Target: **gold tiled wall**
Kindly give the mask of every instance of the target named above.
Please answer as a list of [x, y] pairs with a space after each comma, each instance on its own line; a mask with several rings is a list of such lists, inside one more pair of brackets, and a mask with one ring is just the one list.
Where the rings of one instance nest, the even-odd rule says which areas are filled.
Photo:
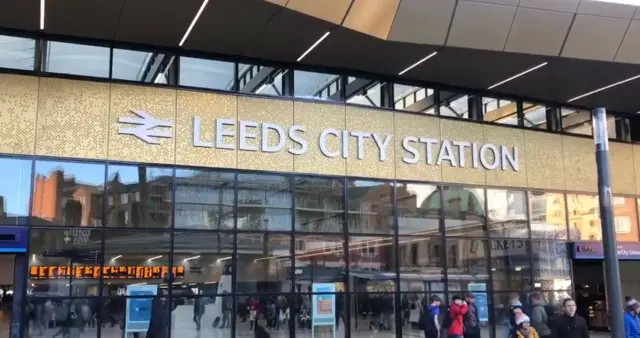
[[[0, 153], [50, 156], [136, 162], [332, 175], [483, 185], [505, 187], [593, 192], [598, 191], [593, 142], [590, 138], [577, 137], [411, 114], [396, 113], [335, 103], [314, 103], [280, 99], [251, 97], [152, 87], [0, 74]], [[438, 140], [454, 140], [518, 147], [519, 170], [488, 170], [472, 167], [471, 152], [467, 149], [464, 168], [445, 162], [440, 166], [426, 164], [426, 147], [417, 141], [413, 144], [419, 159], [416, 163], [408, 163], [402, 159], [412, 157], [403, 147], [402, 141], [405, 136], [423, 137]], [[620, 194], [640, 194], [640, 146], [611, 142], [610, 153], [613, 192]], [[239, 120], [276, 124], [283, 128], [286, 141], [283, 150], [273, 153], [239, 150], [238, 124]], [[119, 117], [136, 117], [132, 111], [144, 111], [158, 119], [172, 122], [173, 128], [156, 128], [169, 132], [171, 137], [158, 139], [158, 144], [146, 143], [131, 135], [119, 134], [118, 128], [134, 126], [119, 123]], [[319, 134], [328, 127], [340, 134], [344, 131], [372, 133], [363, 142], [363, 159], [357, 159], [357, 140], [349, 136], [346, 159], [341, 155], [331, 158], [324, 156], [319, 149]], [[229, 128], [234, 134], [223, 139], [236, 149], [221, 149], [206, 145], [215, 142], [215, 119], [227, 119], [237, 124]], [[308, 149], [304, 155], [294, 155], [287, 150], [301, 147], [288, 137], [289, 127], [303, 126]], [[379, 149], [373, 138], [374, 133], [380, 141], [390, 134], [385, 160], [381, 161]], [[342, 138], [328, 137], [327, 149], [342, 152]], [[261, 128], [254, 128], [258, 138], [247, 142], [260, 147]], [[194, 135], [194, 119], [200, 117], [200, 135]], [[194, 136], [198, 136], [203, 146], [193, 147]], [[269, 146], [276, 143], [274, 134], [270, 133]], [[437, 149], [434, 145], [434, 163]]]

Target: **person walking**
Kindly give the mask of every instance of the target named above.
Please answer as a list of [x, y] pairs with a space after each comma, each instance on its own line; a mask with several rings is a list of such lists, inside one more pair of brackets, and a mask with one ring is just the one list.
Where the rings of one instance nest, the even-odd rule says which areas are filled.
[[448, 338], [463, 338], [464, 329], [463, 318], [466, 314], [468, 310], [468, 306], [462, 298], [458, 296], [453, 296], [452, 301], [449, 312], [450, 323], [448, 327], [447, 334]]
[[541, 293], [536, 292], [531, 295], [531, 299], [533, 307], [531, 311], [531, 324], [535, 329], [541, 338], [551, 338], [551, 330], [549, 324], [553, 318], [550, 318], [549, 314], [554, 312], [549, 310], [549, 305], [544, 298]]
[[591, 338], [586, 320], [576, 313], [577, 308], [575, 300], [568, 298], [563, 300], [563, 315], [557, 318], [552, 326], [552, 338]]
[[631, 299], [626, 302], [626, 311], [624, 315], [625, 338], [640, 338], [640, 321], [638, 317], [640, 310], [640, 303], [639, 303], [633, 299]]
[[512, 338], [539, 338], [538, 332], [536, 330], [531, 324], [530, 318], [526, 314], [522, 313], [515, 318], [516, 326], [513, 335], [512, 333]]
[[475, 296], [471, 293], [467, 293], [465, 296], [465, 301], [467, 305], [467, 313], [463, 316], [464, 332], [464, 338], [480, 338], [481, 334], [479, 323], [478, 308], [475, 302]]

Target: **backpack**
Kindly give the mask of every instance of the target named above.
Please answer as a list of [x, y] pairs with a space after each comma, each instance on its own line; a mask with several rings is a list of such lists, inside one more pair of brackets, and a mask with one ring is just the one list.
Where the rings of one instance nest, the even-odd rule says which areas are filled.
[[553, 305], [549, 303], [548, 303], [543, 306], [543, 307], [546, 313], [549, 320], [550, 320], [555, 317], [556, 313]]
[[410, 306], [411, 311], [412, 310], [415, 310], [416, 308], [416, 304], [412, 302]]
[[451, 307], [447, 307], [446, 316], [444, 316], [444, 318], [441, 328], [446, 329], [447, 329], [451, 326], [452, 322], [452, 320], [450, 312]]

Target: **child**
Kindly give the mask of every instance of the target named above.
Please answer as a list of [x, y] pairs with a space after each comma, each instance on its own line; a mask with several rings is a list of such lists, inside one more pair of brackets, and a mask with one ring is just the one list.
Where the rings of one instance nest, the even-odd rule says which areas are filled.
[[525, 313], [521, 313], [516, 316], [515, 320], [516, 326], [515, 330], [511, 338], [539, 338], [538, 334], [534, 328], [530, 324], [530, 319]]

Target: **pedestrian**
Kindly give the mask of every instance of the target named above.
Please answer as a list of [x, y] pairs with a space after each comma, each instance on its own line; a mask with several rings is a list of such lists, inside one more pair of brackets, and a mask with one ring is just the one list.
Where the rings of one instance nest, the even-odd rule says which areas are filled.
[[511, 338], [539, 338], [539, 335], [534, 327], [530, 325], [530, 318], [525, 314], [521, 312], [515, 319], [516, 328]]
[[440, 331], [441, 329], [439, 319], [439, 312], [440, 308], [441, 300], [437, 295], [432, 295], [430, 298], [430, 303], [423, 312], [419, 325], [424, 332], [425, 338], [436, 338], [440, 337]]
[[638, 316], [639, 311], [640, 313], [640, 303], [639, 303], [633, 299], [629, 299], [626, 303], [626, 311], [624, 315], [625, 338], [640, 338], [640, 322]]
[[412, 295], [411, 301], [409, 305], [410, 314], [410, 318], [409, 320], [411, 324], [411, 329], [415, 330], [420, 328], [419, 327], [419, 321], [421, 316], [422, 306], [420, 301], [417, 295]]
[[201, 297], [197, 297], [194, 301], [193, 314], [193, 320], [196, 325], [196, 331], [200, 331], [201, 329], [201, 324], [202, 318], [204, 314], [205, 309], [205, 305], [203, 300]]
[[[531, 324], [535, 329], [541, 338], [549, 338], [551, 335], [551, 330], [549, 324], [553, 318], [553, 308], [548, 304], [544, 298], [541, 293], [536, 292], [531, 295], [531, 298], [533, 307], [531, 311]], [[550, 314], [552, 315], [550, 318]]]
[[452, 301], [448, 315], [450, 319], [450, 322], [448, 326], [447, 334], [448, 338], [462, 338], [464, 330], [463, 319], [464, 315], [468, 312], [468, 307], [464, 299], [459, 296], [453, 296]]
[[576, 303], [572, 298], [563, 299], [562, 307], [563, 305], [563, 315], [557, 318], [552, 326], [552, 338], [589, 338], [590, 336], [586, 320], [576, 313], [577, 308]]
[[481, 334], [479, 323], [478, 308], [475, 302], [475, 296], [471, 293], [467, 293], [465, 296], [465, 301], [467, 305], [467, 313], [463, 316], [464, 332], [464, 338], [480, 338]]

